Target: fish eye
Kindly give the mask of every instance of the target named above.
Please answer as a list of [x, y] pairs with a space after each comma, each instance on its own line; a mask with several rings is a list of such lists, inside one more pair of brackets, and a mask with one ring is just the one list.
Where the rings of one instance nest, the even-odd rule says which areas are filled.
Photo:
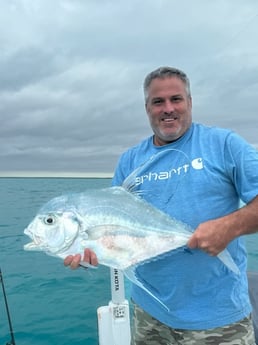
[[55, 216], [51, 215], [48, 215], [48, 216], [44, 218], [44, 223], [48, 225], [50, 225], [54, 224], [56, 219]]

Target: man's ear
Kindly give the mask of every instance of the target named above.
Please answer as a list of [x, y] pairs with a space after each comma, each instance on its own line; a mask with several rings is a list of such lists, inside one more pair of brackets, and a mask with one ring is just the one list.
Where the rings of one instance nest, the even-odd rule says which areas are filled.
[[188, 98], [190, 106], [191, 106], [191, 110], [192, 108], [192, 97], [190, 95]]
[[149, 113], [148, 110], [147, 100], [145, 103], [145, 110], [148, 116]]

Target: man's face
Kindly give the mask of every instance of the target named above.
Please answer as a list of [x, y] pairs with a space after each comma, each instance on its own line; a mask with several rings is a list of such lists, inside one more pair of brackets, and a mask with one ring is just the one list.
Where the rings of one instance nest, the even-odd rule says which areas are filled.
[[191, 97], [187, 94], [185, 85], [182, 80], [176, 77], [168, 77], [164, 78], [156, 78], [152, 80], [148, 90], [148, 96], [145, 107], [149, 118], [150, 124], [154, 133], [154, 144], [158, 146], [162, 146], [178, 139], [185, 133], [192, 123], [192, 117], [191, 113], [192, 107], [192, 102]]

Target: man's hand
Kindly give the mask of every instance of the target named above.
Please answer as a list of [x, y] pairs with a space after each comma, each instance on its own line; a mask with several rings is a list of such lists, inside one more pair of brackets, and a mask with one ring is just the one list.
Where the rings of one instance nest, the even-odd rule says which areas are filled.
[[189, 248], [198, 248], [203, 250], [211, 255], [217, 255], [234, 239], [239, 236], [244, 235], [250, 234], [258, 232], [258, 196], [256, 196], [249, 204], [242, 207], [234, 212], [227, 215], [223, 217], [215, 219], [202, 223], [198, 226], [188, 242]]
[[200, 249], [213, 256], [215, 256], [225, 249], [229, 242], [234, 238], [228, 230], [223, 218], [212, 220], [202, 223], [198, 226], [188, 242], [188, 246], [193, 249], [196, 248]]
[[193, 249], [198, 248], [203, 250], [209, 254], [214, 256], [216, 255], [226, 248], [227, 245], [234, 239], [239, 236], [253, 233], [258, 232], [258, 196], [256, 196], [250, 203], [232, 213], [220, 218], [219, 218], [202, 223], [198, 226], [188, 242], [188, 246]]
[[83, 259], [82, 256], [80, 254], [72, 255], [67, 256], [64, 260], [64, 265], [66, 266], [70, 266], [71, 269], [77, 269], [80, 265], [81, 261], [88, 263], [91, 265], [96, 266], [98, 265], [98, 260], [96, 254], [90, 249], [86, 248], [84, 251]]

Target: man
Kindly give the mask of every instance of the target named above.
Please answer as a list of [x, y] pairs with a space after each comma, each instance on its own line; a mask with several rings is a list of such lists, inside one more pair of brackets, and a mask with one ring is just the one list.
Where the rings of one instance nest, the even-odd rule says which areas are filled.
[[[212, 344], [255, 344], [252, 323], [250, 316], [251, 308], [248, 293], [246, 273], [246, 254], [242, 235], [258, 232], [258, 152], [237, 135], [229, 130], [203, 126], [192, 122], [192, 102], [189, 81], [185, 73], [175, 68], [161, 67], [149, 74], [144, 81], [145, 107], [154, 135], [144, 140], [124, 153], [120, 158], [113, 181], [113, 185], [121, 185], [124, 179], [136, 168], [160, 152], [159, 158], [153, 161], [150, 169], [139, 176], [137, 186], [146, 200], [170, 215], [188, 224], [195, 230], [188, 244], [189, 250], [177, 251], [161, 259], [139, 267], [137, 271], [139, 277], [147, 283], [149, 288], [168, 306], [168, 311], [140, 287], [132, 285], [132, 298], [134, 306], [133, 334], [132, 345], [177, 344], [191, 345]], [[236, 274], [223, 265], [215, 256], [227, 247], [241, 274]], [[64, 264], [75, 268], [79, 266], [80, 255], [66, 257]], [[97, 259], [94, 253], [87, 248], [83, 260], [97, 265]], [[240, 199], [247, 205], [239, 209]]]

